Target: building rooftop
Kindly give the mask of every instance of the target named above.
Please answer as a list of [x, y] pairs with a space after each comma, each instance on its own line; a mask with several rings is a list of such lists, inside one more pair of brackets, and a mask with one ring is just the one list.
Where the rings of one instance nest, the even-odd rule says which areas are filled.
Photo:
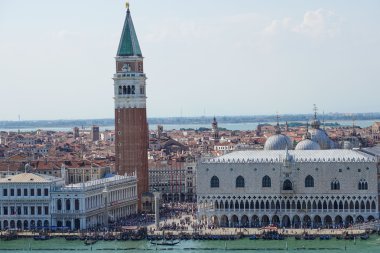
[[90, 187], [92, 187], [107, 184], [111, 184], [116, 181], [124, 179], [135, 180], [136, 180], [136, 177], [134, 176], [128, 176], [114, 175], [114, 176], [106, 178], [98, 179], [82, 183], [70, 184], [63, 187], [62, 190], [79, 189]]
[[50, 182], [60, 180], [60, 178], [44, 175], [29, 173], [22, 173], [20, 174], [19, 174], [0, 179], [0, 183], [10, 183], [8, 182], [17, 183], [31, 183], [29, 182], [36, 183], [34, 182], [43, 183]]
[[288, 150], [290, 151], [282, 150], [259, 150], [237, 151], [215, 158], [208, 159], [203, 163], [277, 163], [286, 161], [286, 160], [294, 162], [375, 162], [376, 160], [374, 156], [357, 150], [347, 150], [334, 149], [330, 150]]

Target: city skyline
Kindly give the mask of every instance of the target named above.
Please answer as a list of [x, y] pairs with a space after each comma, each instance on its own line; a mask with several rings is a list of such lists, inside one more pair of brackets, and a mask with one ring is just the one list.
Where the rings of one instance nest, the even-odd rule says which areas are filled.
[[[359, 5], [351, 1], [319, 2], [292, 1], [285, 3], [250, 1], [241, 1], [234, 5], [227, 1], [193, 2], [164, 0], [155, 2], [147, 1], [130, 1], [131, 9], [145, 62], [147, 77], [148, 117], [198, 116], [203, 115], [259, 115], [268, 114], [311, 113], [313, 103], [317, 103], [324, 112], [376, 112], [379, 76], [375, 73], [380, 53], [379, 45], [380, 37], [376, 31], [380, 3], [374, 1], [364, 1]], [[103, 1], [60, 2], [42, 1], [35, 3], [24, 1], [2, 1], [0, 5], [0, 33], [5, 37], [0, 40], [1, 65], [4, 72], [0, 78], [3, 94], [0, 104], [2, 108], [1, 120], [17, 120], [19, 114], [24, 120], [43, 119], [111, 118], [113, 113], [112, 88], [113, 59], [120, 37], [121, 25], [125, 15], [124, 1], [109, 2]]]

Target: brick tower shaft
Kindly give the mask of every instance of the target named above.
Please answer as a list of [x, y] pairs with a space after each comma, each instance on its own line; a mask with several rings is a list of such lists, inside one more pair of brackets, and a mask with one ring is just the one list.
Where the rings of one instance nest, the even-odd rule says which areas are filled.
[[145, 91], [146, 81], [146, 77], [143, 71], [143, 58], [130, 13], [128, 8], [124, 25], [116, 58], [116, 72], [113, 77], [114, 83], [115, 115], [115, 155], [116, 159], [115, 168], [118, 174], [129, 174], [136, 173], [137, 179], [138, 196], [139, 200], [138, 207], [140, 211], [142, 207], [141, 199], [143, 193], [148, 192], [148, 159], [147, 155], [148, 147], [148, 128], [146, 108], [146, 96]]

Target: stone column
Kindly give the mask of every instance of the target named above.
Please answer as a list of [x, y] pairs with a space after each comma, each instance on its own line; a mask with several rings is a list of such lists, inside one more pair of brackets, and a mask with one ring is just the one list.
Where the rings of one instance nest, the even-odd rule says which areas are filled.
[[154, 194], [155, 208], [155, 224], [157, 230], [159, 227], [159, 206], [160, 194], [161, 193], [157, 192], [152, 193]]

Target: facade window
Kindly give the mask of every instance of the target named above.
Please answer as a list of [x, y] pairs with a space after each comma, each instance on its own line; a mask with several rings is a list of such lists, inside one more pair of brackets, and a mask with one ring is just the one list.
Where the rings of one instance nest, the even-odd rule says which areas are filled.
[[271, 179], [270, 177], [266, 175], [266, 176], [263, 177], [262, 181], [262, 185], [263, 189], [265, 187], [271, 187]]
[[334, 179], [331, 183], [331, 190], [340, 190], [340, 184], [338, 180], [336, 179]]
[[50, 207], [46, 206], [44, 208], [44, 214], [47, 215], [49, 214], [49, 208]]
[[24, 215], [28, 215], [28, 207], [26, 206], [24, 206]]
[[17, 189], [17, 196], [21, 196], [21, 189]]
[[44, 191], [44, 196], [48, 196], [49, 192], [48, 188], [45, 188]]
[[42, 194], [42, 192], [40, 188], [38, 188], [37, 191], [37, 196], [41, 196]]
[[30, 213], [31, 215], [35, 215], [35, 207], [33, 206], [31, 207], [30, 208]]
[[310, 175], [308, 175], [305, 179], [305, 185], [306, 189], [308, 187], [314, 187], [314, 178]]
[[8, 215], [8, 207], [4, 206], [6, 207], [3, 207], [3, 213], [4, 215]]
[[245, 186], [245, 181], [243, 177], [242, 176], [238, 176], [236, 179], [236, 188], [244, 188]]
[[3, 196], [8, 196], [8, 189], [3, 189]]
[[24, 189], [24, 196], [28, 196], [28, 189]]
[[58, 199], [57, 202], [57, 210], [62, 210], [62, 203], [61, 199]]
[[75, 206], [75, 210], [79, 210], [80, 205], [79, 200], [80, 199], [75, 199], [75, 204], [74, 202]]
[[30, 190], [30, 195], [33, 196], [35, 195], [35, 190], [33, 189]]
[[211, 179], [210, 184], [211, 188], [219, 188], [219, 180], [217, 176], [213, 176]]
[[361, 179], [358, 184], [358, 190], [368, 190], [368, 184], [365, 179]]
[[15, 195], [14, 190], [15, 189], [11, 189], [10, 194], [10, 196], [14, 196]]
[[284, 181], [283, 186], [283, 190], [293, 190], [292, 183], [292, 182], [288, 179]]
[[71, 210], [71, 204], [70, 199], [66, 199], [66, 210]]
[[38, 215], [42, 215], [42, 208], [43, 207], [39, 206], [37, 208], [37, 213]]

